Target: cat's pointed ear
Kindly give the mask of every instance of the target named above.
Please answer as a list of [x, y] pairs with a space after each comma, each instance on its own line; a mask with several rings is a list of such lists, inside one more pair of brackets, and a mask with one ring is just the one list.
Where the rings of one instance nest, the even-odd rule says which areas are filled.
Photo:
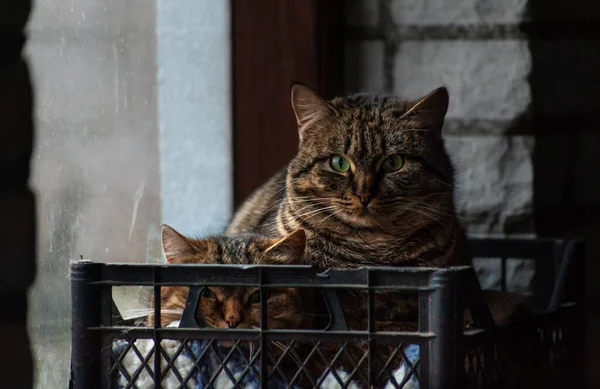
[[440, 87], [431, 92], [413, 104], [400, 118], [406, 118], [416, 114], [419, 118], [419, 121], [432, 130], [437, 131], [440, 135], [449, 104], [449, 95], [446, 87]]
[[185, 259], [193, 255], [194, 251], [193, 247], [189, 240], [170, 226], [163, 224], [161, 233], [162, 245], [165, 255], [167, 263], [172, 264], [181, 263], [185, 262]]
[[298, 126], [300, 139], [301, 142], [307, 129], [324, 120], [328, 119], [331, 115], [335, 115], [335, 109], [325, 100], [310, 88], [302, 84], [296, 83], [291, 87], [291, 100]]
[[287, 264], [300, 264], [306, 247], [306, 235], [304, 229], [298, 229], [278, 240], [265, 250], [265, 254], [267, 253], [272, 256], [275, 256], [282, 259]]

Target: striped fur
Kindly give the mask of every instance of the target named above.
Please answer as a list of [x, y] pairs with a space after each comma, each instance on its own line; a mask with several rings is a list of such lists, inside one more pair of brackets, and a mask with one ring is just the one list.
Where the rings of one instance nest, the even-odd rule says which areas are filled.
[[[303, 230], [295, 231], [283, 238], [273, 239], [253, 234], [242, 234], [234, 237], [218, 236], [201, 239], [194, 239], [183, 236], [168, 226], [163, 226], [162, 241], [167, 263], [174, 264], [220, 264], [265, 265], [292, 264], [300, 262], [305, 246], [305, 235]], [[260, 324], [260, 305], [248, 303], [248, 299], [258, 289], [241, 287], [209, 286], [215, 298], [202, 298], [197, 313], [207, 325], [218, 328], [232, 326], [227, 320], [231, 316], [236, 318], [234, 327], [245, 328], [252, 328]], [[270, 326], [274, 328], [312, 328], [315, 324], [314, 302], [316, 298], [313, 291], [290, 288], [272, 289], [267, 303]], [[161, 325], [163, 326], [180, 319], [187, 300], [188, 288], [181, 286], [161, 287]], [[153, 314], [147, 320], [149, 325], [153, 325]], [[154, 306], [151, 300], [150, 307]]]
[[[359, 94], [326, 101], [305, 86], [295, 85], [292, 89], [292, 104], [297, 118], [300, 136], [299, 152], [291, 162], [251, 196], [236, 213], [227, 231], [229, 235], [251, 231], [274, 236], [283, 236], [301, 227], [307, 234], [307, 247], [304, 260], [321, 268], [354, 268], [365, 265], [390, 266], [444, 266], [470, 263], [465, 233], [457, 218], [453, 195], [453, 169], [442, 140], [441, 129], [448, 106], [448, 94], [445, 88], [438, 89], [416, 102], [405, 101], [392, 96]], [[391, 154], [403, 155], [405, 162], [401, 169], [392, 173], [383, 173], [380, 168], [382, 161]], [[352, 169], [345, 173], [338, 173], [329, 166], [332, 155], [342, 155], [350, 161]], [[364, 208], [358, 194], [369, 194], [373, 200]]]
[[[231, 264], [264, 265], [294, 264], [300, 262], [305, 246], [306, 238], [303, 230], [297, 230], [283, 238], [272, 239], [255, 234], [241, 234], [234, 236], [218, 236], [201, 239], [194, 239], [183, 236], [169, 226], [163, 226], [162, 241], [168, 264]], [[321, 292], [312, 288], [274, 288], [270, 292], [267, 302], [268, 327], [272, 329], [324, 329], [330, 321], [329, 312], [320, 308], [324, 306]], [[202, 297], [195, 313], [211, 328], [257, 328], [260, 322], [260, 304], [252, 303], [250, 297], [258, 289], [251, 287], [230, 287], [209, 286], [212, 295]], [[282, 359], [279, 369], [289, 381], [304, 363], [304, 372], [296, 377], [297, 387], [312, 387], [307, 372], [315, 379], [326, 373], [328, 365], [320, 358], [310, 358], [313, 343], [295, 340], [293, 353], [282, 354], [282, 342], [273, 341], [268, 343], [269, 354], [276, 360]], [[161, 288], [161, 326], [165, 327], [170, 323], [180, 319], [187, 300], [188, 288], [183, 286], [167, 286]], [[335, 368], [350, 371], [354, 367], [347, 355], [337, 356], [339, 344], [334, 342], [321, 342], [320, 350], [329, 362], [336, 359]], [[355, 330], [367, 330], [366, 300], [353, 299], [354, 314], [347, 318], [349, 328]], [[411, 322], [394, 322], [381, 320], [374, 323], [377, 331], [416, 331], [416, 325]], [[399, 366], [403, 360], [394, 351], [397, 345], [377, 345], [378, 353], [386, 359], [392, 354], [396, 355], [392, 366]], [[367, 349], [367, 343], [352, 343], [347, 348], [354, 362], [362, 358]], [[384, 311], [390, 303], [377, 301], [376, 311]], [[232, 341], [220, 339], [219, 344], [228, 348], [232, 345]], [[259, 346], [251, 343], [242, 343], [242, 348]], [[153, 316], [151, 313], [147, 321], [149, 326], [153, 326]], [[367, 374], [365, 362], [361, 366], [363, 374]], [[151, 300], [150, 307], [154, 304]]]

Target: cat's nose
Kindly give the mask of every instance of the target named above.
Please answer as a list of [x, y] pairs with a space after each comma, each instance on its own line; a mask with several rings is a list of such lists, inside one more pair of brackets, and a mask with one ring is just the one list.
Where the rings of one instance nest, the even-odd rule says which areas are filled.
[[372, 196], [368, 193], [357, 193], [356, 195], [364, 206], [368, 205], [371, 200]]
[[239, 318], [236, 317], [232, 315], [225, 320], [228, 326], [228, 328], [235, 328], [238, 326], [239, 322]]

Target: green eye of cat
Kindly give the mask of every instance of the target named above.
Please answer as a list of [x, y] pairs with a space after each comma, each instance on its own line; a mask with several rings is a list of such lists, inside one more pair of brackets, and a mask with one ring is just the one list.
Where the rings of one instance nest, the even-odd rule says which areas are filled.
[[[260, 291], [255, 291], [248, 299], [248, 303], [252, 304], [256, 304], [260, 303], [261, 293]], [[268, 292], [264, 292], [266, 293], [266, 294], [267, 299], [269, 294]]]
[[350, 168], [350, 164], [347, 159], [343, 157], [338, 155], [335, 155], [331, 157], [330, 161], [330, 165], [333, 170], [337, 172], [343, 173], [347, 172]]
[[403, 156], [396, 154], [395, 154], [388, 156], [383, 162], [381, 166], [382, 171], [387, 172], [387, 173], [396, 171], [402, 168], [404, 164], [405, 160]]
[[202, 289], [201, 293], [201, 297], [209, 298], [213, 298], [214, 299], [216, 297], [214, 293], [207, 287], [206, 287]]

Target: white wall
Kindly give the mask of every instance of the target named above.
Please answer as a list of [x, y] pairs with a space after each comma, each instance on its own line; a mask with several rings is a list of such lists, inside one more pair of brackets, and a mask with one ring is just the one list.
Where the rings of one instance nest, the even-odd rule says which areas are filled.
[[161, 179], [161, 203], [163, 221], [185, 234], [202, 235], [222, 232], [230, 218], [232, 202], [231, 99], [230, 44], [230, 17], [229, 2], [209, 0], [157, 0], [157, 44], [159, 135]]

